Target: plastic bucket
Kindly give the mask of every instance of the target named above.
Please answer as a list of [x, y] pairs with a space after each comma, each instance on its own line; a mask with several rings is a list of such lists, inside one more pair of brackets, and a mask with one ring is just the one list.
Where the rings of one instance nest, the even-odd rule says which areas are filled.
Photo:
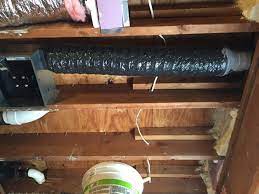
[[144, 182], [140, 174], [132, 167], [126, 164], [117, 162], [104, 162], [94, 166], [87, 171], [84, 175], [82, 183], [83, 191], [84, 194], [141, 194], [143, 191], [144, 185], [143, 187]]

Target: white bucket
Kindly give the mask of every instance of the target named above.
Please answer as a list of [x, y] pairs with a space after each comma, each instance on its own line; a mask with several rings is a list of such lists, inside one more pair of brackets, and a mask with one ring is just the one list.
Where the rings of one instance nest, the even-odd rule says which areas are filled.
[[126, 164], [117, 162], [104, 162], [94, 166], [87, 171], [84, 175], [82, 183], [83, 190], [83, 194], [141, 194], [143, 191], [144, 185], [143, 187], [144, 181], [139, 173], [132, 167]]

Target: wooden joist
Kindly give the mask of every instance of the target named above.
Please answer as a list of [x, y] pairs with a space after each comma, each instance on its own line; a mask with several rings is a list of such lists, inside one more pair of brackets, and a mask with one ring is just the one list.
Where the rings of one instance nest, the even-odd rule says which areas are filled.
[[[23, 161], [27, 164], [29, 163], [36, 164], [37, 164], [36, 169], [38, 165], [43, 166], [44, 163], [44, 165], [49, 169], [78, 169], [78, 168], [87, 170], [93, 166], [100, 163], [106, 161], [72, 161], [74, 162], [68, 161], [42, 161], [36, 160], [38, 161], [32, 160], [34, 161], [29, 160], [31, 161]], [[199, 161], [197, 160], [163, 160], [165, 161], [157, 160], [153, 160], [151, 161], [150, 162], [151, 166], [151, 170], [152, 170], [154, 166], [162, 165], [165, 166], [178, 166], [191, 167], [195, 168], [200, 167]], [[123, 160], [125, 161], [119, 161], [117, 162], [122, 162], [127, 164], [135, 168], [138, 168], [147, 169], [147, 161], [145, 160], [137, 160], [133, 161], [127, 160]]]
[[217, 193], [220, 193], [224, 188], [228, 193], [243, 194], [243, 193], [252, 194], [258, 193], [259, 188], [258, 184], [259, 180], [259, 162], [258, 147], [259, 143], [258, 139], [259, 131], [258, 123], [259, 113], [258, 109], [259, 103], [259, 40], [257, 35], [256, 43], [255, 41], [256, 47], [253, 58], [249, 73], [247, 79], [242, 98], [240, 110], [237, 119], [234, 130], [232, 134], [227, 155], [224, 163], [221, 176], [218, 185], [217, 189]]
[[[200, 178], [199, 172], [197, 170], [198, 166], [185, 166], [167, 165], [161, 165], [157, 164], [159, 165], [151, 165], [151, 172], [150, 176], [153, 178]], [[147, 172], [147, 168], [143, 168], [143, 166], [141, 165], [137, 165], [139, 166], [136, 166], [137, 171], [144, 177], [148, 176]]]
[[[178, 128], [174, 127], [176, 128], [141, 128], [141, 130], [143, 137], [147, 140], [195, 140], [193, 141], [213, 140], [214, 138], [209, 133], [209, 129], [212, 127], [186, 127]], [[135, 140], [142, 140], [142, 139], [137, 129], [135, 129]]]
[[131, 91], [126, 88], [121, 88], [120, 91], [116, 90], [112, 88], [105, 89], [96, 87], [91, 89], [90, 86], [79, 86], [77, 87], [60, 87], [60, 92], [56, 104], [48, 106], [52, 109], [74, 109], [97, 108], [139, 108], [148, 109], [155, 108], [153, 109], [160, 108], [158, 109], [165, 108], [167, 109], [172, 108], [209, 108], [232, 107], [238, 107], [240, 100], [240, 90], [185, 90], [163, 91], [156, 91], [152, 93], [148, 91]]
[[81, 133], [76, 134], [38, 134], [8, 135], [0, 135], [0, 147], [5, 149], [0, 149], [0, 160], [22, 160], [37, 159], [57, 161], [70, 161], [109, 160], [146, 160], [147, 158], [150, 160], [170, 160], [174, 159], [179, 160], [196, 160], [217, 159], [218, 157], [213, 148], [213, 141], [152, 141], [148, 147], [144, 142], [136, 141], [131, 133], [118, 133], [114, 134], [96, 133]]
[[[231, 80], [231, 78], [226, 79], [224, 78], [216, 78], [218, 77], [213, 78], [209, 77], [193, 78], [167, 78], [159, 77], [156, 83], [155, 88], [156, 90], [165, 89], [218, 89], [222, 89], [241, 88], [242, 84], [241, 80], [236, 80], [235, 78]], [[133, 89], [136, 90], [150, 90], [153, 84], [154, 80], [154, 78], [137, 77], [133, 79]]]
[[139, 19], [131, 20], [131, 27], [125, 28], [121, 33], [107, 34], [101, 34], [99, 29], [93, 28], [91, 24], [75, 24], [61, 23], [55, 24], [41, 25], [37, 25], [24, 28], [17, 28], [14, 30], [11, 29], [0, 31], [0, 39], [24, 39], [47, 38], [68, 38], [91, 37], [110, 37], [141, 36], [168, 35], [191, 34], [202, 34], [229, 33], [254, 32], [259, 32], [259, 24], [252, 23], [244, 19], [240, 16], [236, 16], [224, 17], [218, 16], [220, 17], [196, 17], [190, 18], [186, 17], [182, 18], [172, 18], [154, 19], [156, 20], [148, 19]]

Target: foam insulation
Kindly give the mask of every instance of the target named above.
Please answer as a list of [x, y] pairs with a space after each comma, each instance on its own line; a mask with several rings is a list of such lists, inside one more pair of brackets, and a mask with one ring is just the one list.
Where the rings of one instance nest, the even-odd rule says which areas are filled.
[[213, 115], [214, 125], [210, 132], [212, 135], [216, 140], [214, 147], [214, 148], [219, 156], [226, 156], [230, 140], [234, 127], [236, 120], [238, 112], [238, 109], [216, 109]]
[[237, 0], [237, 3], [238, 5], [241, 9], [244, 16], [248, 19], [252, 21], [254, 21], [259, 22], [259, 0]]

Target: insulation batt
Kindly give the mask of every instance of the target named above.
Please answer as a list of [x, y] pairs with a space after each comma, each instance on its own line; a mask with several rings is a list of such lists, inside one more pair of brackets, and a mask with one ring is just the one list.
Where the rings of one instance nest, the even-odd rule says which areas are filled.
[[45, 51], [45, 55], [47, 64], [46, 68], [56, 73], [76, 73], [118, 75], [136, 76], [140, 75], [182, 75], [193, 76], [197, 75], [212, 76], [222, 76], [231, 72], [232, 67], [230, 67], [227, 55], [223, 48], [157, 48], [154, 47], [150, 48], [128, 48], [94, 47], [90, 47], [88, 48], [67, 48], [53, 49]]
[[259, 0], [237, 0], [238, 5], [241, 9], [244, 16], [248, 19], [252, 21], [254, 21], [259, 22]]
[[26, 24], [32, 24], [52, 22], [59, 21], [67, 21], [71, 20], [71, 17], [74, 21], [78, 21], [85, 22], [86, 18], [87, 11], [83, 5], [81, 4], [79, 0], [0, 0], [0, 27], [20, 26]]

